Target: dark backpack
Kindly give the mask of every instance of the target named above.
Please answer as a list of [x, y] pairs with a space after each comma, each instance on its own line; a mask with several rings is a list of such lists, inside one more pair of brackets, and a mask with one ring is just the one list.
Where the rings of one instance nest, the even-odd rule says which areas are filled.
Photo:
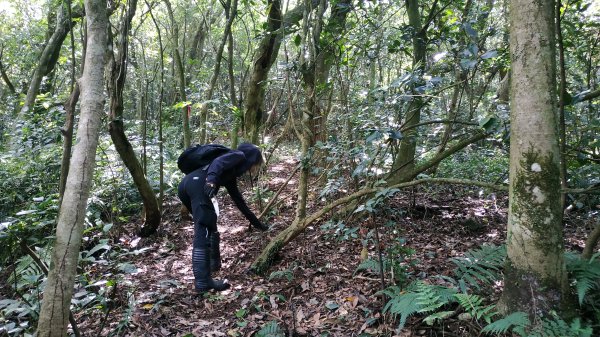
[[177, 163], [179, 169], [186, 174], [210, 164], [213, 160], [222, 155], [232, 150], [222, 145], [216, 144], [207, 144], [203, 145], [197, 144], [199, 145], [188, 147], [179, 157]]

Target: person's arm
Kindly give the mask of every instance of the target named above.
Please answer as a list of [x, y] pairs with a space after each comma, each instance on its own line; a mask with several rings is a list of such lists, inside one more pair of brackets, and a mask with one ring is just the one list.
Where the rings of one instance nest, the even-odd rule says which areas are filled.
[[220, 176], [225, 171], [233, 168], [237, 165], [243, 162], [245, 159], [244, 153], [240, 151], [235, 150], [215, 158], [208, 168], [206, 181], [213, 184], [221, 185]]
[[237, 183], [237, 179], [234, 179], [233, 181], [225, 185], [224, 185], [236, 206], [251, 224], [254, 227], [263, 231], [267, 230], [269, 227], [259, 221], [259, 220], [249, 208], [246, 203], [241, 193], [238, 188]]

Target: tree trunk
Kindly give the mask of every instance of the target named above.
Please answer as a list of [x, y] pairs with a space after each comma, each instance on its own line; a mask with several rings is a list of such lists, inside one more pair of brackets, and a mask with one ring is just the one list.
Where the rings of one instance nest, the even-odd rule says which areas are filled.
[[80, 89], [78, 84], [76, 84], [72, 92], [68, 101], [65, 105], [66, 116], [65, 117], [65, 125], [62, 130], [63, 138], [63, 151], [61, 165], [61, 170], [59, 186], [59, 208], [62, 203], [64, 193], [69, 169], [71, 153], [73, 142], [75, 107], [80, 95]]
[[43, 296], [36, 336], [43, 337], [55, 336], [60, 337], [66, 336], [70, 305], [73, 292], [86, 209], [92, 178], [101, 119], [104, 109], [104, 66], [106, 53], [108, 21], [105, 1], [85, 0], [85, 6], [87, 15], [88, 39], [85, 66], [81, 80], [81, 117], [77, 134], [77, 139], [72, 158], [63, 202], [71, 207], [61, 207], [58, 219], [56, 234], [49, 275]]
[[3, 50], [2, 46], [1, 48], [0, 46], [0, 74], [2, 78], [9, 90], [11, 94], [15, 94], [17, 92], [16, 91], [6, 71], [2, 62]]
[[499, 305], [500, 310], [506, 313], [521, 311], [528, 312], [533, 319], [554, 311], [560, 314], [569, 304], [567, 276], [563, 255], [564, 251], [562, 220], [558, 139], [556, 128], [556, 92], [554, 51], [553, 2], [542, 2], [534, 0], [511, 0], [510, 16], [511, 88], [510, 101], [511, 113], [509, 214], [508, 218], [507, 255], [508, 259], [504, 274], [505, 287]]
[[58, 60], [62, 45], [74, 22], [72, 18], [79, 18], [83, 16], [83, 11], [80, 9], [73, 12], [70, 19], [64, 5], [61, 5], [61, 9], [58, 11], [55, 30], [45, 46], [43, 50], [31, 80], [24, 103], [19, 114], [18, 119], [23, 120], [28, 112], [33, 106], [41, 84], [43, 77], [49, 74], [54, 68]]
[[[216, 55], [214, 72], [211, 77], [205, 100], [208, 101], [212, 100], [217, 81], [220, 71], [221, 63], [224, 50], [234, 20], [237, 14], [238, 0], [228, 0], [227, 4], [224, 6], [227, 19], [224, 32]], [[208, 136], [206, 125], [207, 125], [207, 119], [209, 103], [207, 103], [202, 105], [200, 112], [200, 127], [201, 131], [200, 138], [200, 143], [206, 143], [208, 140], [207, 136]]]
[[110, 66], [111, 76], [109, 80], [108, 92], [110, 96], [110, 115], [109, 132], [116, 149], [125, 165], [130, 173], [143, 201], [145, 216], [145, 222], [139, 234], [142, 236], [148, 236], [156, 232], [161, 220], [161, 216], [158, 201], [152, 188], [146, 178], [139, 160], [125, 134], [123, 119], [123, 92], [126, 76], [126, 69], [128, 53], [128, 37], [131, 26], [131, 22], [135, 13], [137, 4], [137, 0], [129, 0], [128, 5], [127, 14], [122, 23], [120, 30], [119, 45], [117, 49], [118, 60], [114, 60], [114, 54], [111, 59]]
[[[408, 181], [407, 173], [414, 169], [416, 148], [418, 133], [417, 128], [411, 128], [411, 126], [418, 124], [420, 121], [421, 110], [425, 102], [418, 93], [413, 90], [413, 97], [407, 110], [405, 120], [403, 126], [409, 128], [401, 142], [399, 152], [392, 166], [392, 171], [396, 172], [388, 178], [390, 182], [395, 183]], [[406, 0], [407, 13], [410, 25], [414, 31], [412, 39], [413, 49], [413, 70], [415, 76], [422, 77], [426, 62], [426, 29], [423, 29], [417, 0]], [[415, 83], [413, 87], [417, 87], [419, 84]]]
[[248, 86], [245, 97], [246, 101], [244, 113], [244, 130], [247, 138], [254, 143], [258, 143], [258, 136], [259, 130], [262, 125], [264, 109], [264, 101], [266, 82], [269, 72], [277, 57], [281, 45], [281, 41], [284, 36], [290, 32], [289, 28], [293, 25], [297, 24], [304, 16], [304, 12], [305, 8], [309, 11], [318, 4], [318, 0], [310, 0], [310, 8], [306, 8], [306, 3], [299, 3], [294, 9], [290, 10], [282, 17], [280, 0], [270, 0], [271, 3], [267, 21], [267, 29], [255, 52], [255, 56]]
[[257, 48], [246, 95], [246, 100], [244, 118], [244, 129], [246, 136], [253, 143], [258, 143], [258, 133], [263, 117], [263, 104], [265, 93], [266, 81], [270, 70], [277, 56], [281, 42], [281, 38], [277, 32], [282, 25], [281, 0], [268, 0], [268, 10], [267, 27], [263, 37]]
[[[168, 14], [171, 22], [173, 50], [174, 60], [176, 68], [176, 74], [179, 84], [179, 89], [180, 101], [183, 102], [187, 101], [186, 88], [185, 71], [179, 48], [179, 30], [173, 14], [171, 4], [169, 0], [163, 0], [167, 8]], [[191, 144], [191, 135], [188, 110], [188, 106], [184, 105], [181, 111], [183, 130], [183, 141], [184, 149], [188, 148]]]

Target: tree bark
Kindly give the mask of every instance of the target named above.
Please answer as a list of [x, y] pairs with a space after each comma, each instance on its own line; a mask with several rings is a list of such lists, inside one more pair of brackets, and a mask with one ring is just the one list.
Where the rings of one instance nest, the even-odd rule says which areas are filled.
[[600, 222], [598, 222], [593, 230], [588, 237], [585, 243], [584, 249], [582, 253], [582, 257], [585, 259], [590, 260], [594, 253], [594, 250], [600, 239]]
[[276, 33], [282, 25], [281, 0], [268, 0], [268, 9], [267, 26], [264, 35], [257, 48], [246, 95], [246, 100], [244, 116], [244, 131], [248, 139], [253, 143], [258, 143], [258, 133], [263, 117], [263, 104], [265, 93], [266, 81], [270, 70], [277, 57], [281, 41], [280, 33]]
[[[409, 19], [409, 23], [413, 30], [412, 45], [413, 43], [413, 72], [419, 77], [421, 77], [426, 65], [426, 29], [423, 28], [417, 0], [406, 0], [407, 14]], [[387, 179], [393, 183], [404, 182], [410, 180], [407, 176], [407, 172], [411, 172], [414, 168], [415, 162], [415, 157], [418, 132], [417, 128], [411, 128], [405, 134], [401, 142], [399, 151], [392, 166], [392, 171], [396, 172]], [[413, 97], [407, 110], [405, 120], [403, 126], [408, 127], [420, 123], [421, 110], [424, 104], [424, 100], [417, 92], [413, 90]], [[416, 83], [413, 87], [419, 86]]]
[[505, 313], [520, 311], [527, 312], [533, 319], [553, 311], [560, 313], [567, 309], [569, 304], [567, 275], [563, 256], [564, 250], [562, 217], [558, 138], [556, 127], [556, 95], [554, 39], [554, 7], [552, 1], [522, 0], [510, 0], [510, 17], [511, 91], [510, 98], [511, 113], [509, 214], [508, 219], [507, 252], [508, 260], [505, 269], [505, 286], [498, 308]]
[[148, 236], [156, 232], [161, 220], [161, 216], [158, 201], [151, 186], [146, 178], [139, 160], [125, 134], [123, 118], [123, 92], [126, 76], [126, 70], [128, 54], [128, 37], [131, 26], [131, 22], [135, 14], [137, 4], [137, 0], [130, 0], [127, 4], [128, 6], [126, 15], [121, 25], [120, 32], [117, 59], [116, 61], [113, 54], [111, 57], [109, 66], [111, 75], [109, 80], [108, 91], [110, 99], [110, 115], [109, 132], [116, 149], [125, 165], [130, 173], [143, 201], [145, 216], [145, 222], [139, 233], [142, 236]]
[[20, 120], [24, 119], [26, 114], [33, 106], [41, 84], [43, 77], [49, 74], [54, 68], [59, 58], [60, 50], [65, 39], [74, 24], [73, 18], [79, 18], [83, 16], [83, 10], [80, 8], [72, 12], [72, 18], [69, 18], [68, 12], [62, 4], [60, 11], [58, 11], [55, 30], [45, 46], [43, 50], [31, 80], [24, 103], [20, 111], [18, 118]]
[[104, 90], [104, 66], [106, 54], [108, 21], [105, 1], [85, 0], [85, 5], [87, 16], [88, 38], [85, 66], [80, 83], [82, 95], [81, 106], [81, 117], [77, 134], [77, 139], [72, 158], [63, 202], [71, 206], [61, 208], [58, 219], [55, 242], [51, 260], [51, 267], [43, 296], [36, 336], [43, 337], [55, 336], [60, 337], [66, 336], [70, 304], [73, 292], [78, 259], [89, 192], [91, 186], [100, 126], [105, 103]]

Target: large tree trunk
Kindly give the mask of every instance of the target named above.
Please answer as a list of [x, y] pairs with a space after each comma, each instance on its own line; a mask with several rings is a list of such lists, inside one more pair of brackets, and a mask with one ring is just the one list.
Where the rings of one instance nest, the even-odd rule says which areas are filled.
[[567, 276], [563, 257], [564, 249], [562, 219], [558, 140], [555, 111], [556, 103], [553, 14], [553, 1], [519, 0], [510, 0], [510, 17], [511, 87], [510, 102], [511, 108], [510, 181], [507, 247], [508, 260], [505, 271], [505, 286], [499, 306], [504, 313], [523, 311], [536, 318], [552, 311], [561, 312], [569, 302]]
[[43, 337], [53, 336], [60, 337], [67, 335], [67, 327], [71, 300], [74, 288], [74, 284], [88, 198], [91, 185], [100, 125], [105, 103], [104, 90], [104, 66], [106, 53], [108, 21], [105, 1], [86, 0], [85, 5], [87, 16], [88, 38], [85, 66], [81, 80], [81, 117], [77, 134], [77, 139], [72, 158], [63, 203], [70, 207], [62, 207], [59, 214], [54, 247], [48, 279], [44, 292], [36, 336]]
[[109, 132], [116, 149], [125, 165], [130, 173], [143, 201], [145, 216], [145, 222], [140, 232], [140, 236], [148, 236], [156, 232], [161, 220], [161, 216], [158, 201], [151, 186], [147, 180], [139, 160], [125, 134], [123, 120], [123, 92], [126, 76], [128, 37], [131, 26], [131, 22], [136, 11], [137, 0], [129, 0], [128, 5], [127, 13], [122, 23], [120, 33], [117, 60], [115, 60], [113, 55], [109, 66], [111, 74], [108, 91], [110, 96], [110, 115]]
[[[403, 126], [410, 129], [405, 134], [401, 142], [399, 151], [392, 166], [392, 171], [394, 174], [389, 177], [389, 181], [393, 183], [403, 182], [409, 180], [407, 173], [413, 171], [415, 164], [415, 157], [418, 134], [418, 129], [412, 127], [420, 122], [421, 110], [424, 104], [424, 100], [417, 92], [413, 90], [413, 97], [408, 107], [404, 121]], [[414, 32], [412, 37], [413, 51], [413, 71], [418, 77], [422, 77], [426, 62], [426, 29], [423, 28], [417, 0], [406, 0], [407, 12], [409, 23]], [[419, 86], [415, 82], [414, 87]]]
[[73, 18], [78, 18], [83, 16], [83, 11], [79, 9], [71, 12], [72, 18], [69, 18], [68, 11], [62, 4], [56, 21], [56, 26], [52, 35], [46, 44], [43, 50], [31, 80], [24, 103], [20, 111], [18, 118], [21, 120], [25, 118], [26, 113], [30, 110], [34, 103], [40, 87], [43, 77], [49, 74], [54, 68], [58, 60], [62, 45], [67, 35], [72, 28], [74, 23]]

